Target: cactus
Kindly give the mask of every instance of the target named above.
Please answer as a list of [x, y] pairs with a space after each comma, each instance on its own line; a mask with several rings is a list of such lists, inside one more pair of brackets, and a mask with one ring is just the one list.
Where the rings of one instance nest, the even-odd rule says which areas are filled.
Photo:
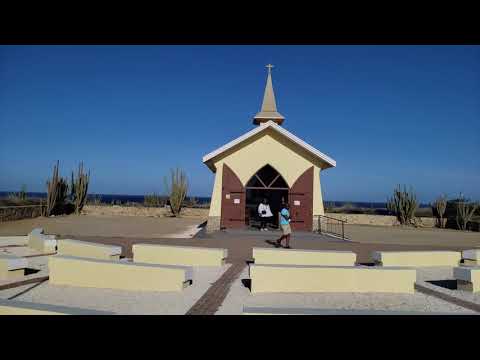
[[475, 203], [469, 203], [462, 195], [456, 205], [457, 212], [456, 216], [456, 220], [459, 230], [467, 230], [467, 224], [471, 221], [474, 214], [479, 205]]
[[59, 193], [60, 185], [60, 179], [58, 175], [58, 165], [59, 161], [57, 159], [57, 164], [53, 168], [53, 172], [51, 180], [47, 180], [47, 206], [45, 211], [45, 215], [49, 216], [53, 214]]
[[102, 199], [101, 195], [95, 195], [93, 196], [86, 202], [93, 205], [98, 206], [102, 204]]
[[80, 214], [87, 201], [88, 188], [90, 177], [90, 171], [87, 175], [84, 171], [83, 162], [80, 162], [77, 175], [78, 176], [74, 177], [74, 173], [72, 171], [71, 184], [71, 188], [72, 186], [71, 192], [73, 200], [75, 207], [75, 212], [78, 216]]
[[23, 201], [27, 200], [27, 198], [26, 185], [22, 185], [20, 192], [18, 194], [19, 199]]
[[18, 203], [24, 203], [28, 200], [27, 198], [26, 185], [22, 185], [20, 191], [7, 194], [7, 198], [11, 201]]
[[414, 217], [416, 211], [418, 207], [418, 203], [415, 195], [411, 187], [410, 192], [406, 190], [406, 185], [402, 192], [401, 188], [399, 184], [394, 191], [393, 197], [387, 200], [387, 209], [395, 214], [398, 220], [401, 225], [415, 225]]
[[437, 226], [441, 228], [445, 228], [445, 223], [443, 217], [445, 213], [447, 203], [447, 199], [446, 196], [442, 195], [443, 196], [438, 197], [432, 205], [431, 204], [433, 214], [436, 216], [437, 220]]
[[165, 184], [167, 193], [169, 197], [171, 211], [174, 216], [179, 216], [181, 211], [183, 202], [186, 196], [188, 187], [186, 175], [184, 171], [178, 168], [174, 170], [172, 168], [170, 175], [170, 182], [166, 176], [165, 179]]
[[148, 194], [144, 196], [144, 206], [151, 207], [158, 207], [162, 206], [162, 198], [154, 192], [153, 194]]

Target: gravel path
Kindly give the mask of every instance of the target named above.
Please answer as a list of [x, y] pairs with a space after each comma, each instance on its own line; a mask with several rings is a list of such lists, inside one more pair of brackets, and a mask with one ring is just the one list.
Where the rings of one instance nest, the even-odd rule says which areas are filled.
[[472, 314], [478, 314], [473, 311], [464, 308], [434, 297], [417, 292], [413, 295], [407, 294], [365, 293], [272, 293], [252, 295], [247, 287], [243, 284], [248, 277], [248, 268], [242, 272], [237, 280], [232, 284], [230, 292], [216, 314], [219, 315], [229, 315], [242, 314], [244, 306], [245, 307], [303, 308], [342, 309], [359, 310], [379, 310], [402, 311], [445, 312]]
[[37, 250], [30, 248], [26, 246], [9, 246], [5, 247], [0, 247], [0, 253], [13, 255], [21, 257], [30, 256], [35, 256], [42, 255], [43, 253]]
[[8, 246], [16, 245], [19, 246], [26, 246], [28, 242], [28, 236], [0, 236], [0, 248]]
[[417, 283], [422, 287], [440, 294], [440, 296], [443, 294], [461, 301], [464, 301], [478, 305], [473, 307], [480, 310], [480, 292], [474, 293], [469, 291], [457, 290], [456, 281], [453, 276], [453, 267], [433, 267], [431, 268], [417, 269]]

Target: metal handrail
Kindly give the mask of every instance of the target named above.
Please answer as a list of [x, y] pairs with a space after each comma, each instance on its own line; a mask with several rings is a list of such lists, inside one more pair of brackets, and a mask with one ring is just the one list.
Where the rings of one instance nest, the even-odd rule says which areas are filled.
[[348, 221], [344, 220], [335, 218], [323, 215], [319, 215], [319, 217], [321, 217], [334, 220], [346, 223]]
[[[323, 233], [332, 234], [340, 237], [340, 235], [342, 239], [345, 239], [345, 235], [344, 226], [347, 221], [330, 217], [323, 215], [319, 215], [318, 218], [318, 231], [319, 233]], [[322, 218], [326, 219], [327, 221], [326, 226], [322, 228]], [[336, 228], [341, 227], [341, 230], [340, 230]], [[333, 223], [330, 221], [334, 221]]]

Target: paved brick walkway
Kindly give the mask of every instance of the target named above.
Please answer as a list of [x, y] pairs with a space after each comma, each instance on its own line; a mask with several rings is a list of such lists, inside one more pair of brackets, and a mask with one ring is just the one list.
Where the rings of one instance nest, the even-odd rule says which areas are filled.
[[247, 265], [246, 262], [235, 262], [230, 267], [207, 291], [190, 309], [185, 315], [214, 315], [225, 299], [230, 289], [231, 285], [238, 277]]

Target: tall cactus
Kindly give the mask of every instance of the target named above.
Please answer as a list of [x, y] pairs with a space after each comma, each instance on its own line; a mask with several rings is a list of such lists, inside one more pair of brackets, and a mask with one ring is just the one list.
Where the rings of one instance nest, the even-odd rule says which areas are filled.
[[467, 230], [467, 224], [471, 221], [476, 210], [479, 206], [479, 204], [471, 203], [462, 196], [461, 196], [456, 205], [457, 214], [456, 215], [456, 220], [458, 228], [463, 231]]
[[48, 216], [52, 215], [54, 209], [57, 202], [57, 200], [59, 189], [59, 176], [58, 174], [59, 162], [57, 159], [57, 163], [54, 167], [52, 177], [50, 180], [47, 180], [47, 197], [46, 210], [45, 214]]
[[87, 200], [89, 180], [90, 180], [90, 171], [87, 175], [84, 171], [83, 162], [80, 162], [77, 175], [78, 176], [74, 177], [74, 173], [72, 171], [72, 176], [71, 185], [72, 189], [71, 191], [73, 198], [75, 206], [75, 212], [78, 216], [80, 214]]
[[445, 195], [441, 195], [443, 196], [438, 197], [432, 205], [432, 211], [435, 216], [436, 216], [437, 220], [437, 226], [441, 228], [445, 228], [445, 222], [443, 218], [446, 208], [447, 203], [447, 199]]
[[414, 221], [415, 213], [418, 207], [418, 203], [415, 195], [412, 188], [409, 193], [406, 189], [406, 185], [402, 191], [399, 184], [394, 191], [393, 197], [387, 200], [387, 209], [394, 213], [398, 220], [401, 225], [414, 225]]
[[187, 177], [184, 171], [178, 168], [174, 169], [176, 170], [171, 169], [170, 174], [170, 181], [167, 176], [164, 179], [166, 190], [169, 197], [170, 202], [170, 206], [173, 216], [178, 217], [180, 214], [182, 207], [184, 201], [187, 193], [188, 187]]

